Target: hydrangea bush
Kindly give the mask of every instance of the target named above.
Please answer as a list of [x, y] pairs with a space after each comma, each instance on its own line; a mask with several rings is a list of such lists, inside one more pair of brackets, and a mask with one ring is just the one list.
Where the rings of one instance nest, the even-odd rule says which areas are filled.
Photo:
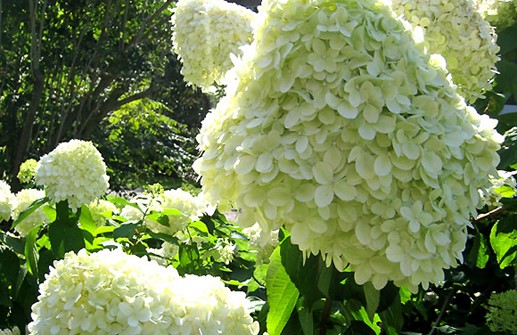
[[496, 36], [494, 30], [478, 11], [474, 0], [461, 0], [457, 1], [441, 0], [428, 1], [408, 0], [393, 0], [393, 7], [397, 14], [402, 15], [410, 22], [414, 29], [421, 29], [423, 33], [423, 43], [430, 53], [441, 54], [445, 59], [454, 83], [458, 86], [458, 93], [471, 103], [483, 95], [481, 94], [490, 89], [493, 77], [497, 71], [495, 65], [498, 60], [499, 47], [496, 43]]
[[517, 334], [517, 291], [516, 289], [498, 293], [493, 293], [488, 302], [488, 311], [486, 318], [490, 330], [494, 332], [502, 332], [510, 334]]
[[105, 194], [109, 186], [106, 171], [106, 166], [101, 155], [91, 142], [79, 140], [72, 140], [68, 142], [60, 143], [54, 150], [40, 158], [36, 171], [35, 180], [37, 184], [45, 187], [45, 191], [48, 197], [54, 202], [68, 201], [68, 204], [72, 210], [77, 210], [83, 204], [87, 204], [99, 197]]
[[252, 30], [251, 26], [256, 13], [241, 6], [221, 0], [179, 0], [174, 10], [172, 18], [173, 30], [172, 38], [173, 44], [173, 50], [179, 57], [183, 65], [181, 72], [186, 81], [207, 90], [214, 84], [223, 84], [225, 73], [233, 67], [230, 54], [238, 56], [242, 53], [239, 48], [244, 45], [251, 43]]
[[462, 258], [470, 216], [475, 215], [480, 198], [477, 189], [487, 187], [487, 175], [494, 172], [499, 159], [496, 153], [502, 138], [494, 129], [496, 122], [466, 106], [450, 81], [442, 57], [426, 55], [413, 38], [410, 27], [396, 17], [390, 8], [381, 2], [366, 0], [355, 3], [315, 1], [273, 1], [264, 2], [259, 10], [253, 43], [245, 52], [235, 71], [236, 79], [227, 89], [227, 94], [205, 120], [198, 138], [203, 155], [195, 164], [205, 191], [222, 206], [232, 205], [243, 209], [238, 221], [245, 227], [258, 222], [264, 230], [271, 231], [283, 225], [291, 232], [293, 242], [305, 253], [321, 254], [327, 262], [342, 270], [349, 263], [358, 284], [370, 281], [380, 290], [390, 280], [415, 290], [419, 284], [437, 283], [444, 279], [443, 269], [458, 265]]
[[84, 249], [77, 253], [68, 253], [63, 260], [55, 262], [39, 288], [40, 294], [37, 302], [32, 307], [32, 321], [29, 325], [30, 334], [224, 334], [258, 334], [258, 324], [250, 317], [251, 304], [246, 298], [244, 293], [231, 291], [217, 278], [209, 276], [192, 276], [180, 277], [174, 268], [161, 266], [154, 262], [117, 250], [104, 250], [89, 255]]

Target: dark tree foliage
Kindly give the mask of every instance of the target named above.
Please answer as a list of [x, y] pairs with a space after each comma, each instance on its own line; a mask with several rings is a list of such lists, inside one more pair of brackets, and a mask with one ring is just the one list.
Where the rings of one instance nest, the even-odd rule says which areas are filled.
[[15, 183], [15, 176], [21, 162], [28, 158], [36, 158], [49, 151], [61, 142], [72, 138], [89, 139], [105, 117], [126, 104], [144, 98], [155, 99], [167, 105], [171, 111], [184, 110], [183, 115], [194, 116], [186, 121], [197, 124], [208, 108], [201, 93], [185, 86], [181, 79], [177, 62], [170, 50], [170, 18], [173, 0], [150, 0], [140, 1], [118, 0], [40, 0], [14, 1], [1, 1], [0, 34], [0, 167], [1, 177]]

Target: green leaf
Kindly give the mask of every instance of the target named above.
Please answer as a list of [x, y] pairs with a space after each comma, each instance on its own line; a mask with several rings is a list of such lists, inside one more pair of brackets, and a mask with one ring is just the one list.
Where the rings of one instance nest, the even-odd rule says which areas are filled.
[[0, 247], [0, 279], [3, 275], [11, 284], [15, 283], [20, 266], [20, 261], [18, 257], [15, 252], [14, 252], [8, 248], [4, 247]]
[[97, 226], [91, 215], [91, 213], [89, 209], [86, 205], [82, 204], [79, 219], [80, 226], [85, 230], [93, 234], [96, 230]]
[[283, 329], [287, 323], [296, 305], [297, 300], [299, 296], [299, 291], [289, 277], [282, 263], [280, 251], [280, 246], [278, 246], [270, 257], [270, 262], [266, 279], [266, 285], [269, 307], [269, 312], [267, 316], [267, 330], [270, 335], [280, 335]]
[[31, 214], [44, 204], [48, 202], [50, 200], [46, 197], [43, 198], [35, 201], [28, 207], [28, 208], [21, 212], [17, 219], [12, 223], [11, 229], [13, 229], [16, 225], [22, 221]]
[[140, 224], [136, 223], [125, 223], [114, 229], [113, 234], [113, 238], [115, 239], [124, 237], [128, 238], [132, 238], [134, 235], [136, 231], [140, 226]]
[[401, 331], [403, 325], [404, 319], [402, 315], [401, 305], [399, 296], [394, 302], [387, 308], [380, 312], [379, 311], [379, 316], [381, 320], [382, 324], [382, 328], [383, 328], [387, 335], [399, 335]]
[[85, 247], [85, 243], [82, 231], [78, 225], [78, 218], [76, 214], [71, 211], [66, 200], [56, 203], [56, 220], [49, 225], [48, 231], [48, 235], [53, 254], [54, 254], [57, 260], [63, 258], [65, 253], [70, 251], [74, 251], [76, 252]]
[[368, 282], [363, 285], [363, 287], [366, 300], [366, 311], [371, 321], [373, 319], [376, 311], [379, 305], [380, 299], [380, 291], [374, 288], [372, 282]]
[[307, 307], [303, 306], [296, 312], [298, 312], [298, 316], [300, 324], [302, 328], [303, 332], [304, 335], [313, 335], [314, 333], [314, 325], [313, 314]]
[[517, 258], [517, 233], [516, 216], [509, 216], [498, 222], [492, 227], [490, 235], [490, 244], [496, 255], [497, 260], [501, 269], [503, 269], [511, 265], [516, 264]]
[[39, 230], [39, 227], [35, 227], [29, 232], [25, 238], [24, 254], [25, 256], [27, 269], [30, 274], [38, 278], [38, 256], [39, 258], [36, 241]]
[[[294, 245], [290, 242], [290, 237], [287, 237], [280, 245], [280, 250], [281, 260], [284, 267], [291, 280], [295, 285], [299, 292], [304, 297], [304, 301], [308, 307], [311, 307], [313, 303], [323, 297], [323, 295], [318, 289], [320, 273], [325, 272], [326, 268], [320, 256], [316, 256], [312, 255], [304, 261], [302, 252], [299, 250], [298, 246]], [[313, 274], [308, 277], [307, 273]], [[329, 274], [331, 277], [332, 273]], [[332, 272], [332, 269], [329, 269]]]
[[497, 38], [497, 43], [500, 47], [500, 54], [505, 55], [515, 50], [517, 45], [517, 26], [513, 25], [499, 32]]
[[475, 264], [476, 268], [484, 269], [489, 260], [490, 256], [488, 249], [487, 241], [485, 236], [478, 231], [474, 238], [473, 246], [468, 255], [467, 259], [470, 263]]

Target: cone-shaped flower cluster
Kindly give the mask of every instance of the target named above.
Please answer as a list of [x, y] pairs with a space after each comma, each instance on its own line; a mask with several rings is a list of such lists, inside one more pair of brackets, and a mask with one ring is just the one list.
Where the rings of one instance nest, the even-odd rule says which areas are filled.
[[37, 166], [35, 179], [37, 184], [45, 186], [46, 193], [52, 201], [58, 202], [68, 200], [69, 207], [74, 211], [81, 207], [82, 204], [87, 204], [99, 197], [105, 194], [108, 188], [108, 177], [106, 174], [106, 167], [101, 155], [91, 142], [79, 140], [72, 140], [60, 144], [51, 152], [41, 157]]
[[32, 321], [28, 327], [31, 335], [64, 334], [93, 334], [97, 335], [126, 334], [254, 334], [258, 334], [258, 324], [250, 317], [250, 303], [243, 292], [234, 292], [225, 287], [220, 278], [208, 276], [192, 276], [180, 277], [175, 269], [170, 267], [163, 267], [152, 261], [126, 254], [119, 250], [105, 250], [89, 255], [83, 250], [76, 254], [68, 252], [63, 260], [56, 261], [40, 287], [40, 295], [37, 302], [32, 306]]
[[[41, 190], [33, 189], [24, 189], [17, 193], [13, 202], [12, 219], [15, 220], [18, 218], [21, 212], [25, 210], [37, 200], [41, 199], [45, 197], [45, 192]], [[13, 228], [22, 236], [26, 236], [34, 227], [50, 222], [50, 220], [41, 207], [40, 207], [26, 217]]]
[[407, 23], [397, 19], [389, 6], [374, 0], [328, 2], [321, 0], [266, 0], [260, 9], [253, 43], [236, 66], [236, 82], [227, 88], [227, 94], [205, 120], [198, 139], [204, 155], [194, 164], [205, 190], [214, 202], [243, 209], [238, 222], [247, 227], [257, 222], [270, 232], [283, 224], [290, 230], [293, 243], [306, 253], [321, 253], [327, 262], [342, 270], [349, 263], [359, 284], [370, 280], [376, 288], [382, 288], [388, 280], [414, 288], [443, 280], [443, 269], [457, 264], [465, 245], [467, 225], [479, 202], [478, 189], [486, 186], [488, 174], [494, 172], [499, 159], [496, 152], [503, 138], [494, 131], [495, 121], [477, 114], [456, 92], [439, 56], [429, 57], [415, 43]]
[[215, 83], [221, 84], [226, 73], [233, 65], [229, 54], [240, 55], [239, 47], [251, 43], [252, 31], [251, 26], [255, 13], [241, 6], [221, 0], [179, 0], [172, 16], [173, 32], [172, 39], [174, 52], [179, 55], [183, 66], [181, 72], [186, 81], [204, 89], [208, 88]]
[[407, 0], [393, 0], [393, 7], [395, 11], [409, 21], [414, 28], [424, 30], [424, 43], [429, 53], [441, 54], [447, 60], [447, 68], [451, 72], [453, 81], [458, 87], [458, 93], [471, 103], [481, 96], [483, 92], [491, 88], [491, 81], [496, 72], [495, 63], [500, 59], [497, 55], [499, 48], [496, 43], [495, 32], [488, 22], [484, 20], [478, 11], [474, 0], [435, 0], [429, 1]]

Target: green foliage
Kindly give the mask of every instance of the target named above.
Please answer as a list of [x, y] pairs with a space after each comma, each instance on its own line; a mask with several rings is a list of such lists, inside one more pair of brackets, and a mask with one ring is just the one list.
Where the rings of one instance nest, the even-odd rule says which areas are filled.
[[140, 100], [128, 104], [111, 114], [95, 134], [96, 142], [108, 168], [110, 179], [110, 187], [115, 190], [134, 189], [151, 182], [158, 182], [169, 188], [177, 188], [184, 182], [195, 184], [195, 177], [191, 167], [197, 153], [193, 137], [187, 127], [171, 118], [173, 114], [165, 105], [149, 100]]

